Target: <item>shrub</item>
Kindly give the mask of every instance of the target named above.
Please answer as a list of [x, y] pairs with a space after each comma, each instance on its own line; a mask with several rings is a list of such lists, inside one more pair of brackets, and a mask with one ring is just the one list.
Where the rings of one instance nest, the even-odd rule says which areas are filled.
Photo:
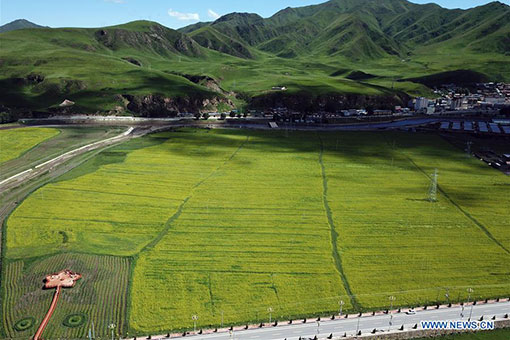
[[63, 322], [63, 325], [67, 327], [73, 328], [78, 327], [84, 324], [85, 323], [87, 318], [85, 314], [78, 313], [76, 314], [71, 314], [66, 317]]
[[35, 318], [31, 317], [27, 317], [25, 318], [20, 320], [15, 323], [14, 328], [17, 331], [24, 331], [29, 329], [32, 328], [35, 322]]

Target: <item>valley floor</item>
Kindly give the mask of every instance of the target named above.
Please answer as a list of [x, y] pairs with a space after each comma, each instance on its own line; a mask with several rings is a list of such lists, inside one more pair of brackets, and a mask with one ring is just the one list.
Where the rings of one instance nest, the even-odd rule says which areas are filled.
[[[28, 337], [35, 329], [15, 330], [16, 322], [31, 317], [36, 325], [44, 315], [42, 306], [48, 306], [52, 292], [41, 290], [37, 283], [45, 274], [69, 267], [83, 275], [76, 287], [63, 293], [58, 312], [46, 329], [52, 337], [85, 336], [92, 320], [99, 334], [106, 334], [108, 324], [115, 323], [121, 335], [193, 328], [192, 315], [198, 315], [197, 326], [258, 322], [268, 318], [283, 319], [336, 312], [342, 300], [344, 312], [379, 309], [388, 306], [407, 306], [504, 296], [510, 292], [509, 178], [466, 155], [436, 135], [383, 132], [302, 132], [181, 129], [138, 138], [106, 150], [33, 193], [10, 215], [4, 230], [2, 289], [3, 332], [9, 337]], [[73, 329], [62, 325], [63, 318], [74, 313], [86, 315], [88, 322]], [[437, 169], [439, 174], [437, 202], [428, 201], [431, 175]]]

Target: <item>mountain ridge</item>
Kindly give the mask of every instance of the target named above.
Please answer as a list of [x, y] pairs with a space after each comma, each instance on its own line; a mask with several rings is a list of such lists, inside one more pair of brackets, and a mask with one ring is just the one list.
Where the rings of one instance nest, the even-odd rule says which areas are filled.
[[[341, 16], [350, 15], [346, 20], [353, 20], [354, 16], [366, 26], [360, 31], [354, 32], [351, 26], [354, 22], [340, 23], [346, 31], [342, 32], [336, 27], [339, 37], [331, 41], [325, 50], [332, 50], [335, 43], [344, 41], [346, 36], [353, 40], [358, 39], [358, 35], [366, 35], [361, 39], [368, 54], [377, 57], [381, 56], [380, 50], [384, 50], [391, 55], [399, 55], [407, 53], [409, 49], [422, 45], [431, 45], [438, 42], [453, 42], [467, 30], [472, 31], [472, 36], [478, 40], [477, 45], [489, 45], [496, 46], [498, 52], [504, 53], [508, 51], [505, 46], [510, 28], [510, 20], [506, 20], [510, 13], [510, 6], [497, 1], [465, 10], [455, 9], [446, 9], [436, 4], [419, 5], [403, 0], [376, 1], [372, 0], [331, 0], [321, 4], [294, 8], [288, 7], [265, 19], [255, 14], [247, 13], [230, 13], [210, 23], [200, 23], [185, 27], [179, 30], [186, 32], [200, 42], [202, 36], [220, 34], [241, 44], [243, 49], [256, 48], [260, 47], [263, 51], [279, 54], [286, 52], [287, 56], [294, 57], [304, 52], [282, 46], [287, 43], [281, 39], [288, 39], [292, 45], [295, 39], [289, 33], [298, 30], [305, 33], [307, 27], [313, 27], [309, 32], [300, 38], [303, 43], [309, 45], [312, 40], [320, 40], [316, 35], [332, 29], [329, 25]], [[484, 38], [487, 32], [476, 32], [476, 26], [488, 26], [492, 33], [501, 32], [489, 38]], [[242, 57], [244, 53], [229, 53], [222, 43], [218, 43], [219, 51]], [[269, 42], [274, 39], [280, 42], [280, 50], [276, 52]], [[215, 48], [209, 39], [207, 43], [208, 48]], [[402, 49], [395, 47], [402, 44]], [[493, 38], [496, 42], [488, 42]]]
[[[20, 29], [0, 34], [0, 106], [21, 111], [25, 110], [59, 111], [58, 104], [67, 98], [77, 104], [68, 110], [91, 113], [112, 113], [157, 116], [188, 112], [251, 107], [262, 108], [266, 105], [287, 105], [298, 110], [341, 109], [354, 105], [390, 108], [394, 105], [405, 105], [409, 96], [433, 96], [434, 79], [453, 81], [460, 76], [465, 84], [471, 80], [510, 81], [510, 6], [496, 2], [466, 10], [448, 10], [434, 4], [419, 5], [403, 0], [332, 0], [322, 4], [295, 8], [284, 8], [267, 19], [251, 13], [230, 13], [212, 22], [195, 24], [175, 30], [153, 21], [141, 20], [113, 26], [94, 28], [56, 28]], [[286, 91], [274, 91], [280, 86], [285, 86]]]

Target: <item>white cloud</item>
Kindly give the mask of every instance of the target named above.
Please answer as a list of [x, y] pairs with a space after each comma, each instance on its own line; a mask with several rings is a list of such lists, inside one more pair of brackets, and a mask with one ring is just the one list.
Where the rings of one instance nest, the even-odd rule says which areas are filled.
[[103, 1], [111, 3], [122, 4], [126, 2], [123, 0], [105, 0]]
[[168, 12], [169, 15], [179, 20], [186, 21], [200, 21], [200, 18], [198, 13], [183, 13], [175, 11], [174, 11], [171, 9], [169, 9]]
[[215, 20], [219, 18], [220, 16], [220, 15], [211, 9], [208, 9], [207, 13], [209, 17]]

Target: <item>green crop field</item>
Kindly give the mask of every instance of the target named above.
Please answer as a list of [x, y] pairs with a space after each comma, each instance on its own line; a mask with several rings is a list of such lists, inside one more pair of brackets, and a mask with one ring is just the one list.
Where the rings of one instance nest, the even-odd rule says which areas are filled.
[[[340, 299], [344, 301], [344, 312], [386, 308], [390, 294], [397, 298], [393, 305], [406, 306], [443, 301], [459, 301], [468, 299], [467, 287], [474, 288], [470, 299], [506, 296], [510, 293], [510, 213], [509, 178], [464, 153], [436, 135], [380, 132], [333, 133], [182, 129], [138, 138], [109, 149], [35, 192], [20, 204], [7, 221], [3, 255], [6, 262], [2, 290], [3, 310], [10, 319], [3, 326], [6, 333], [12, 334], [12, 323], [27, 317], [41, 318], [41, 311], [15, 311], [10, 285], [22, 273], [43, 279], [43, 267], [34, 265], [47, 258], [65, 256], [72, 270], [81, 270], [86, 277], [90, 267], [74, 268], [73, 259], [114, 259], [130, 266], [129, 297], [118, 297], [119, 320], [124, 320], [121, 332], [145, 334], [193, 327], [191, 315], [198, 314], [198, 326], [256, 322], [268, 320], [270, 307], [272, 319], [293, 318], [338, 312]], [[439, 175], [438, 201], [428, 201], [429, 178], [436, 168]], [[68, 314], [77, 311], [71, 301], [62, 300], [59, 309]], [[124, 285], [127, 266], [112, 271]], [[26, 287], [23, 294], [40, 294], [40, 287], [34, 284]], [[97, 298], [110, 299], [108, 295], [98, 294], [87, 303], [97, 304]], [[96, 323], [97, 314], [84, 310], [85, 315]], [[53, 335], [65, 336], [63, 327], [60, 333], [52, 328]]]
[[43, 141], [59, 134], [59, 130], [51, 128], [21, 128], [15, 129], [0, 130], [0, 164], [18, 157], [22, 154]]

